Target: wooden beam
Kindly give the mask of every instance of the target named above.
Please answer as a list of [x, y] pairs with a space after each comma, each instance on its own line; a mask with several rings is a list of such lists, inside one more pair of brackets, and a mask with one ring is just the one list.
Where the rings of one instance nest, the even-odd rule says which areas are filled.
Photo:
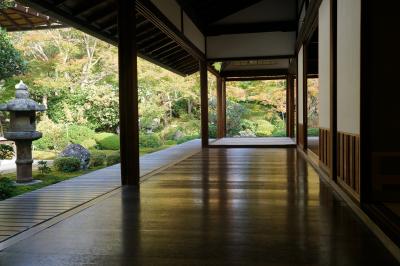
[[208, 129], [208, 88], [207, 69], [207, 65], [206, 61], [202, 60], [201, 62], [200, 60], [200, 87], [201, 109], [201, 135], [202, 147], [204, 148], [208, 147], [209, 142]]
[[227, 77], [225, 78], [236, 77], [234, 78], [241, 77], [247, 77], [247, 78], [252, 77], [256, 77], [277, 76], [286, 76], [288, 73], [288, 69], [262, 69], [258, 70], [241, 70], [223, 71], [220, 73], [221, 77]]
[[258, 56], [238, 57], [229, 57], [211, 58], [207, 58], [207, 61], [211, 63], [218, 62], [233, 61], [237, 61], [256, 60], [267, 60], [284, 59], [288, 59], [293, 58], [296, 56], [293, 54], [288, 54], [284, 55], [280, 55], [262, 56]]
[[268, 80], [284, 80], [286, 77], [283, 75], [279, 75], [277, 76], [264, 76], [246, 77], [228, 77], [224, 79], [227, 81], [251, 81]]
[[306, 13], [303, 25], [302, 26], [298, 35], [296, 43], [296, 53], [297, 55], [299, 51], [304, 42], [309, 39], [312, 35], [318, 23], [318, 18], [319, 8], [322, 2], [322, 0], [315, 0], [310, 3], [310, 7], [306, 9]]
[[138, 116], [138, 91], [137, 68], [136, 30], [132, 25], [136, 24], [135, 15], [135, 1], [118, 0], [118, 20], [119, 42], [118, 48], [119, 68], [119, 90], [120, 120], [120, 143], [121, 165], [121, 179], [122, 185], [126, 185], [139, 186], [140, 175], [139, 164], [139, 139]]
[[272, 22], [250, 23], [237, 24], [221, 25], [216, 25], [208, 26], [206, 33], [207, 36], [215, 36], [227, 34], [240, 34], [247, 33], [270, 32], [289, 32], [293, 31], [293, 32], [297, 31], [297, 20], [290, 20], [288, 21], [276, 21]]

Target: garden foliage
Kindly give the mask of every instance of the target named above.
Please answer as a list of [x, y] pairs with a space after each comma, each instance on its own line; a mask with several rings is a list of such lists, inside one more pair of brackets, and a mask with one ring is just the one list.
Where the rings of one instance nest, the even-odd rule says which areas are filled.
[[77, 171], [81, 168], [81, 164], [79, 159], [74, 157], [60, 157], [54, 160], [54, 166], [58, 171], [67, 172], [72, 172]]

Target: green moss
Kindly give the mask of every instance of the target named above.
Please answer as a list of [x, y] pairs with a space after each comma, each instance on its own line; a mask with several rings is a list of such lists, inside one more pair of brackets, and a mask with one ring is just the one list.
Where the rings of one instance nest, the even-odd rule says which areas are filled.
[[33, 152], [33, 156], [34, 160], [53, 160], [58, 157], [56, 156], [58, 155], [57, 152], [51, 151], [42, 151], [34, 150]]
[[94, 138], [98, 145], [99, 145], [100, 149], [109, 150], [119, 150], [120, 146], [120, 142], [118, 134], [117, 136], [116, 134], [103, 132], [104, 133], [99, 133], [95, 134]]

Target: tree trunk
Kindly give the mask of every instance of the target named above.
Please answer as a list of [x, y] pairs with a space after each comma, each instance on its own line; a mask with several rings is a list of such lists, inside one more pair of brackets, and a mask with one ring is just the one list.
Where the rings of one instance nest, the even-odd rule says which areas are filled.
[[188, 115], [191, 115], [192, 111], [192, 103], [190, 99], [188, 99], [188, 101], [187, 106], [188, 104], [187, 108], [188, 106], [187, 112], [188, 110]]

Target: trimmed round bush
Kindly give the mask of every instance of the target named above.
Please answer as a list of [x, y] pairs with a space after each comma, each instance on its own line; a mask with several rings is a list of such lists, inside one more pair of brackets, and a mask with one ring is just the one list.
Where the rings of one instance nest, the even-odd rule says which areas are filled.
[[255, 132], [257, 137], [266, 137], [271, 136], [275, 129], [275, 126], [269, 122], [265, 120], [256, 120], [257, 128]]
[[95, 140], [93, 139], [87, 139], [83, 141], [80, 144], [87, 149], [92, 149], [96, 148], [97, 144]]
[[60, 157], [54, 160], [54, 166], [58, 171], [67, 172], [72, 172], [77, 171], [79, 170], [81, 166], [80, 161], [78, 158], [72, 157]]
[[0, 179], [0, 200], [3, 200], [12, 196], [13, 196], [15, 190], [15, 186], [14, 182], [10, 179], [5, 177], [1, 178]]
[[102, 132], [103, 133], [99, 133], [95, 134], [95, 140], [99, 146], [101, 150], [119, 150], [120, 146], [120, 142], [119, 137], [118, 135], [112, 133]]
[[107, 155], [106, 162], [107, 166], [115, 165], [116, 164], [120, 163], [120, 155], [118, 154], [113, 154], [108, 156]]
[[106, 155], [102, 154], [95, 154], [97, 155], [92, 155], [90, 159], [89, 167], [94, 167], [103, 166], [105, 164], [106, 160]]
[[77, 125], [71, 125], [67, 127], [68, 132], [68, 136], [69, 142], [73, 143], [74, 144], [81, 144], [83, 147], [82, 142], [83, 142], [89, 139], [93, 139], [95, 135], [95, 132], [91, 129], [85, 126]]
[[161, 138], [157, 135], [158, 134], [152, 133], [150, 134], [140, 134], [139, 139], [139, 145], [140, 147], [149, 148], [157, 148], [163, 145]]

